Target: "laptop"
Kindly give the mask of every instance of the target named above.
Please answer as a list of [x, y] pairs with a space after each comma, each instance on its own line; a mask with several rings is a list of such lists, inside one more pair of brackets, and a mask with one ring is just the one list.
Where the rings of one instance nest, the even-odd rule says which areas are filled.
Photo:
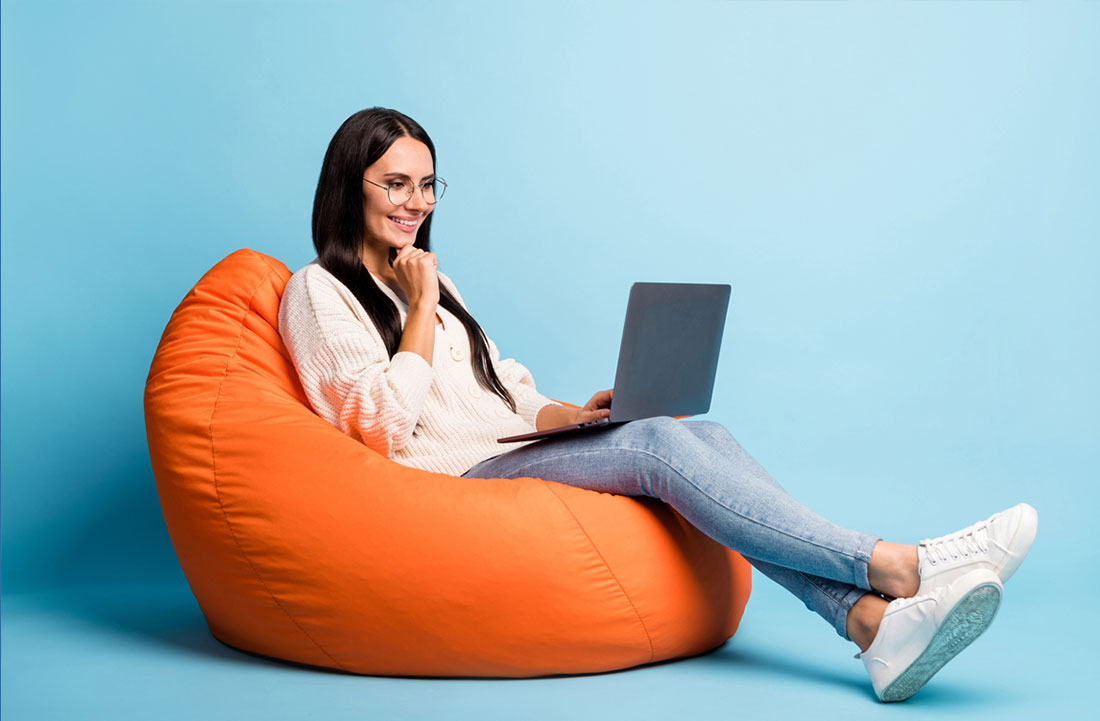
[[499, 444], [595, 430], [649, 417], [698, 415], [709, 411], [731, 287], [727, 284], [671, 283], [637, 282], [631, 287], [618, 360], [609, 417], [536, 432], [499, 438]]

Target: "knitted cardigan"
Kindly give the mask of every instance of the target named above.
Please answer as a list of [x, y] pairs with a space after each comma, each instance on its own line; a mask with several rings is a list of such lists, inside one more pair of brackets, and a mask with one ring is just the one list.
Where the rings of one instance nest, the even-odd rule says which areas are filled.
[[[554, 402], [539, 393], [528, 370], [512, 358], [501, 360], [496, 344], [489, 338], [489, 353], [497, 375], [516, 401], [517, 411], [513, 412], [498, 395], [481, 387], [474, 376], [468, 334], [459, 319], [439, 305], [436, 309], [444, 325], [437, 324], [432, 365], [415, 352], [401, 351], [390, 357], [375, 325], [350, 290], [315, 259], [292, 275], [285, 287], [279, 310], [279, 329], [313, 409], [324, 419], [379, 453], [407, 466], [459, 476], [479, 462], [535, 441], [500, 444], [496, 438], [534, 431], [538, 410]], [[372, 273], [371, 277], [398, 309], [402, 329], [405, 324], [409, 306], [384, 282]], [[439, 280], [466, 307], [452, 281], [439, 271]]]

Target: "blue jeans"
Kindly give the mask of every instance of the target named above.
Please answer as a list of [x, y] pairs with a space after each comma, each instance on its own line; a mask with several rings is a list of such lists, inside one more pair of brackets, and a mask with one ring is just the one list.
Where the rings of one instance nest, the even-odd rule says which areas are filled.
[[799, 597], [807, 607], [831, 623], [841, 637], [847, 639], [846, 620], [849, 609], [870, 588], [867, 563], [879, 537], [842, 528], [796, 501], [746, 452], [722, 425], [709, 421], [679, 421], [666, 416], [635, 421], [598, 430], [547, 438], [492, 457], [470, 468], [463, 476], [473, 478], [534, 477], [613, 494], [651, 496], [662, 500], [709, 537], [740, 553], [752, 566]]

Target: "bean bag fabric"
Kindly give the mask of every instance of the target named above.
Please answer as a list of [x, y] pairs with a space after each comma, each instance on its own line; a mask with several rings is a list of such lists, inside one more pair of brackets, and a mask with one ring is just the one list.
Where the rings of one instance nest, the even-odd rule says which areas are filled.
[[737, 628], [750, 591], [749, 565], [739, 555], [710, 540], [659, 500], [605, 494], [538, 479], [468, 479], [403, 467], [337, 430], [312, 411], [276, 328], [281, 291], [291, 273], [280, 261], [244, 248], [231, 254], [204, 275], [173, 313], [153, 359], [144, 395], [147, 437], [160, 502], [175, 552], [213, 636], [234, 648], [290, 661], [362, 674], [518, 677], [611, 670], [703, 652], [722, 644]]

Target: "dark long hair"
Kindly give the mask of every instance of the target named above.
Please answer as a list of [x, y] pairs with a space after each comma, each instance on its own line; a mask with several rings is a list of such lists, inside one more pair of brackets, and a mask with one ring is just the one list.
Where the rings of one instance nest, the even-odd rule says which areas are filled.
[[[391, 358], [397, 353], [401, 336], [400, 315], [394, 303], [376, 283], [362, 262], [361, 252], [365, 239], [362, 185], [364, 171], [381, 157], [398, 138], [407, 136], [424, 143], [430, 151], [434, 169], [436, 162], [436, 151], [430, 138], [421, 126], [409, 117], [395, 110], [373, 107], [354, 113], [337, 130], [326, 151], [315, 196], [312, 217], [312, 236], [320, 264], [347, 286], [359, 301], [379, 332]], [[473, 371], [480, 385], [488, 391], [495, 393], [515, 412], [515, 400], [499, 379], [492, 365], [484, 331], [444, 285], [439, 282], [439, 304], [463, 322], [470, 340]], [[424, 218], [413, 246], [430, 253], [431, 212]]]

